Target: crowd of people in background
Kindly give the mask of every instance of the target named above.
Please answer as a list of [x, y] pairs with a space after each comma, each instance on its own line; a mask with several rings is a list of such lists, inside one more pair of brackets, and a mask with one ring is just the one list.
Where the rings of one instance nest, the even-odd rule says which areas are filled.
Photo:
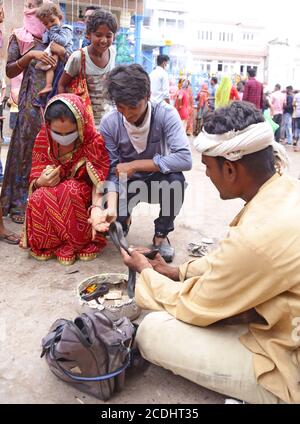
[[227, 106], [233, 101], [246, 101], [252, 103], [257, 109], [261, 110], [267, 122], [269, 122], [273, 129], [276, 141], [289, 146], [294, 146], [294, 151], [300, 151], [300, 145], [298, 145], [300, 138], [300, 94], [299, 90], [294, 90], [292, 86], [282, 88], [280, 84], [276, 84], [272, 92], [265, 90], [264, 84], [256, 79], [256, 70], [251, 67], [248, 71], [248, 78], [235, 83], [230, 77], [224, 76], [220, 79], [214, 76], [208, 81], [204, 80], [200, 86], [198, 93], [193, 93], [189, 78], [181, 78], [180, 76], [177, 87], [172, 79], [170, 82], [169, 93], [169, 97], [172, 103], [178, 111], [186, 131], [187, 135], [198, 135], [202, 126], [203, 117], [206, 111], [213, 111], [221, 107]]
[[[96, 126], [100, 123], [101, 119], [109, 109], [105, 96], [104, 80], [107, 74], [114, 68], [116, 52], [113, 42], [117, 29], [117, 23], [114, 17], [100, 7], [91, 5], [86, 8], [85, 17], [87, 28], [81, 49], [72, 53], [71, 29], [62, 23], [62, 14], [58, 6], [41, 0], [31, 0], [26, 3], [23, 28], [15, 29], [11, 37], [8, 48], [7, 75], [11, 80], [11, 92], [9, 102], [11, 109], [10, 127], [13, 131], [7, 160], [5, 174], [0, 161], [0, 182], [2, 186], [1, 198], [4, 216], [9, 214], [14, 222], [23, 223], [27, 199], [29, 175], [31, 164], [32, 147], [42, 122], [40, 108], [44, 108], [50, 98], [57, 93], [72, 92], [81, 96], [86, 107], [92, 111]], [[190, 136], [199, 134], [205, 112], [223, 107], [236, 100], [252, 102], [262, 112], [274, 131], [276, 141], [294, 146], [297, 152], [300, 135], [300, 94], [290, 86], [284, 89], [277, 83], [272, 93], [265, 92], [263, 84], [257, 80], [255, 69], [248, 69], [248, 79], [235, 82], [227, 75], [219, 79], [214, 76], [202, 83], [197, 94], [193, 90], [189, 77], [179, 77], [178, 81], [173, 80], [169, 81], [168, 71], [170, 56], [163, 54], [157, 57], [157, 67], [150, 73], [151, 87], [151, 101], [157, 103], [164, 101], [173, 105], [177, 110], [187, 135]], [[99, 44], [99, 25], [108, 37], [105, 47]], [[1, 98], [5, 95], [5, 79], [1, 78]]]

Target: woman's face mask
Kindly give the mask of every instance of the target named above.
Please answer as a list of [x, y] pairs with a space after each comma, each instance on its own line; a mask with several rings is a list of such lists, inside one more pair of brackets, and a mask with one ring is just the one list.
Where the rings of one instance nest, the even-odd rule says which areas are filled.
[[51, 130], [51, 136], [54, 141], [63, 146], [68, 146], [77, 140], [78, 136], [78, 131], [75, 131], [69, 134], [65, 135], [61, 135], [56, 133]]

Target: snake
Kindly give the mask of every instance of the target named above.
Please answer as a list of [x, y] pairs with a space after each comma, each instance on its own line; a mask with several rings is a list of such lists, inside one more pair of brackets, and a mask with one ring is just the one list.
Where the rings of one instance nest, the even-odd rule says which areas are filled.
[[[130, 257], [132, 252], [130, 252], [128, 243], [124, 235], [122, 225], [117, 221], [110, 223], [109, 230], [109, 235], [116, 248], [121, 252], [121, 247], [125, 250]], [[129, 267], [128, 268], [128, 277], [127, 292], [130, 299], [134, 297], [136, 281], [136, 272]], [[158, 249], [154, 249], [146, 253], [142, 254], [149, 259], [154, 259], [159, 251]]]

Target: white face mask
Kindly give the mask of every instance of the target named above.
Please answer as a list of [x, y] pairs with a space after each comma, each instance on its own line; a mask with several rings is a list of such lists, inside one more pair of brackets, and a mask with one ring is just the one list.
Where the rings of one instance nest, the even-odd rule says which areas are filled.
[[76, 131], [67, 135], [62, 136], [52, 131], [51, 132], [51, 136], [54, 141], [63, 146], [68, 146], [74, 142], [78, 137], [78, 131]]

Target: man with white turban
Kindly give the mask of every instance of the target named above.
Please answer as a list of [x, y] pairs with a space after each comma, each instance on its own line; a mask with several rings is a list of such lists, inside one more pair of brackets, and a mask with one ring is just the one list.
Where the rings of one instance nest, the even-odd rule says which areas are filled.
[[241, 198], [247, 203], [231, 224], [229, 234], [215, 251], [199, 259], [192, 260], [176, 268], [168, 265], [160, 258], [150, 261], [133, 249], [129, 255], [123, 252], [124, 262], [141, 274], [136, 287], [136, 301], [142, 308], [157, 311], [146, 316], [139, 328], [137, 335], [137, 343], [142, 355], [148, 360], [211, 390], [251, 403], [300, 403], [300, 198], [299, 181], [280, 172], [284, 151], [275, 152], [272, 129], [264, 120], [261, 113], [252, 104], [245, 102], [233, 102], [230, 106], [208, 113], [204, 119], [204, 128], [194, 144], [202, 156], [202, 161], [206, 167], [206, 173], [218, 190], [222, 199]]

